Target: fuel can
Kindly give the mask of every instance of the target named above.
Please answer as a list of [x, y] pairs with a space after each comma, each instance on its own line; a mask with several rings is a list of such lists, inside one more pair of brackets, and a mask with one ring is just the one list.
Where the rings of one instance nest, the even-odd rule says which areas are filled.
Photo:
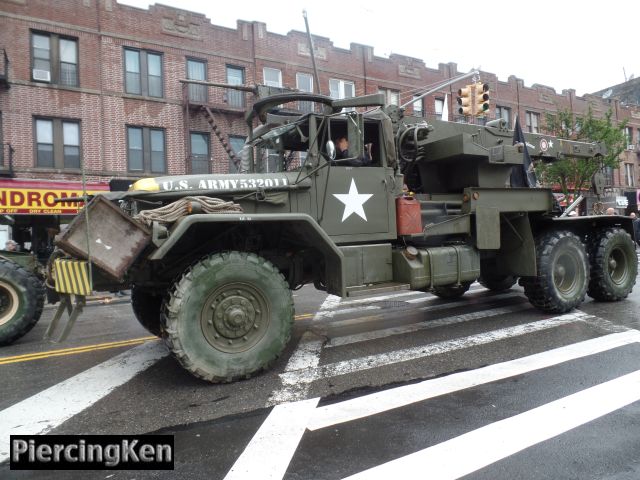
[[396, 211], [397, 233], [399, 235], [407, 235], [422, 233], [422, 226], [420, 202], [415, 197], [408, 195], [403, 195], [403, 196], [396, 198]]

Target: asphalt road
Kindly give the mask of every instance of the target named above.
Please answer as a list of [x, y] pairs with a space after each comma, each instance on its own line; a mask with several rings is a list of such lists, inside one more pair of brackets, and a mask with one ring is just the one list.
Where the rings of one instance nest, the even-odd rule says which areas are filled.
[[175, 435], [175, 472], [86, 471], [82, 472], [9, 471], [7, 464], [0, 465], [0, 478], [289, 478], [293, 479], [376, 478], [470, 478], [474, 479], [587, 478], [640, 479], [640, 354], [640, 287], [626, 300], [615, 303], [585, 302], [578, 311], [559, 316], [545, 314], [531, 308], [519, 287], [496, 295], [475, 284], [461, 300], [447, 302], [421, 292], [399, 292], [367, 298], [341, 300], [308, 287], [295, 292], [296, 318], [293, 340], [273, 369], [254, 378], [232, 384], [210, 385], [189, 376], [168, 354], [162, 342], [151, 337], [133, 318], [127, 296], [108, 304], [93, 303], [87, 307], [67, 342], [56, 346], [40, 340], [54, 312], [50, 307], [32, 333], [0, 352], [0, 459], [5, 459], [9, 434], [26, 433], [85, 434], [128, 434], [161, 433]]

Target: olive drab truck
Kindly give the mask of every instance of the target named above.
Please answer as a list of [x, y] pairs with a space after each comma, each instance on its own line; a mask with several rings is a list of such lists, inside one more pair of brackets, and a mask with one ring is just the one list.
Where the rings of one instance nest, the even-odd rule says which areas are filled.
[[[501, 119], [482, 125], [435, 121], [407, 115], [402, 107], [385, 104], [382, 94], [338, 100], [317, 94], [285, 93], [258, 99], [245, 117], [251, 133], [242, 152], [240, 174], [152, 177], [135, 182], [128, 191], [96, 195], [58, 240], [51, 262], [49, 282], [64, 299], [60, 310], [69, 309], [71, 325], [81, 309], [87, 291], [131, 288], [134, 316], [152, 333], [161, 337], [180, 364], [195, 376], [214, 383], [246, 378], [272, 365], [291, 337], [294, 314], [292, 291], [307, 284], [341, 297], [407, 289], [429, 291], [443, 298], [461, 297], [475, 280], [492, 290], [507, 290], [519, 281], [532, 305], [546, 312], [566, 312], [580, 305], [587, 294], [600, 302], [624, 300], [634, 286], [637, 270], [631, 219], [617, 216], [562, 216], [550, 189], [513, 184], [513, 171], [522, 175], [526, 157], [549, 162], [567, 155], [592, 160], [603, 154], [603, 146], [528, 134], [519, 142]], [[348, 158], [337, 160], [334, 141], [343, 135], [349, 139]], [[370, 144], [370, 166], [350, 167], [350, 160], [362, 158]], [[311, 101], [316, 107], [304, 115], [289, 106]]]

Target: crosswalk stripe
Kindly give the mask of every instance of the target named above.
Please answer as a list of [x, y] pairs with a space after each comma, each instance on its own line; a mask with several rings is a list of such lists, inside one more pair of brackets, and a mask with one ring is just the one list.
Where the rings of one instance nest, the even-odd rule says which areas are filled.
[[422, 479], [426, 476], [431, 480], [458, 479], [527, 448], [562, 434], [640, 400], [640, 370], [584, 390], [514, 416], [488, 425], [436, 445], [397, 459], [348, 477], [348, 480], [368, 480], [393, 478], [412, 479]]
[[546, 368], [565, 362], [593, 355], [634, 343], [640, 342], [640, 332], [633, 330], [625, 332], [606, 335], [535, 354], [469, 371], [457, 373], [438, 378], [426, 380], [416, 384], [406, 385], [317, 408], [307, 427], [311, 430], [315, 430], [381, 413], [390, 410], [461, 390]]
[[166, 347], [158, 342], [150, 342], [131, 349], [7, 408], [0, 412], [0, 463], [9, 457], [9, 434], [44, 434], [54, 429], [65, 421], [89, 407], [112, 391], [152, 365], [168, 354]]
[[486, 344], [506, 339], [552, 328], [582, 320], [587, 316], [583, 312], [577, 312], [547, 319], [460, 338], [425, 345], [357, 358], [280, 374], [280, 378], [284, 385], [295, 385], [301, 383], [310, 383], [321, 378], [328, 378], [348, 374], [421, 358]]
[[336, 337], [329, 340], [325, 346], [328, 348], [348, 345], [361, 342], [384, 338], [391, 336], [399, 335], [461, 323], [474, 320], [483, 319], [510, 313], [519, 312], [533, 309], [529, 304], [519, 304], [514, 306], [491, 309], [450, 316], [411, 324], [369, 331], [361, 333]]
[[226, 480], [282, 479], [304, 433], [309, 418], [319, 402], [319, 397], [307, 400], [278, 405], [271, 412], [225, 477]]
[[[296, 349], [291, 356], [285, 368], [285, 372], [303, 369], [315, 368], [319, 364], [321, 351], [324, 343], [324, 338], [310, 331], [306, 331], [303, 335]], [[281, 403], [304, 399], [308, 392], [309, 384], [284, 384], [281, 388], [272, 392], [267, 402], [266, 406], [276, 405]], [[323, 302], [315, 316], [313, 322], [317, 322], [321, 315], [325, 313], [332, 314], [340, 302], [341, 298], [333, 295], [328, 295]]]
[[[401, 302], [409, 304], [426, 303], [429, 305], [418, 307], [412, 307], [406, 310], [411, 312], [420, 311], [434, 312], [457, 308], [462, 308], [471, 306], [476, 308], [486, 303], [511, 298], [522, 296], [521, 292], [511, 292], [490, 296], [476, 297], [469, 295], [464, 302], [459, 300], [449, 301], [442, 303], [442, 299], [430, 296], [428, 297], [423, 296], [415, 299], [405, 300]], [[330, 324], [331, 328], [347, 327], [370, 322], [371, 317], [358, 317], [341, 320], [333, 320]], [[382, 307], [373, 305], [367, 310], [382, 310]], [[338, 309], [335, 313], [336, 315], [345, 313], [345, 311]], [[382, 318], [382, 316], [378, 315], [374, 318]], [[354, 313], [359, 310], [349, 312]]]

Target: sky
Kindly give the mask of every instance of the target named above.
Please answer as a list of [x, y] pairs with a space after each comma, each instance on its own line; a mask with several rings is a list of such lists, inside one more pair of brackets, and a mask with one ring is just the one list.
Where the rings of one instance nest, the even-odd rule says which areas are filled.
[[[306, 31], [302, 10], [307, 11], [311, 32], [315, 35], [327, 37], [339, 48], [348, 48], [351, 42], [372, 46], [376, 56], [386, 57], [394, 53], [422, 59], [429, 68], [437, 68], [438, 63], [456, 62], [461, 73], [476, 68], [496, 74], [503, 82], [512, 74], [524, 80], [526, 87], [535, 83], [553, 87], [558, 94], [564, 89], [574, 88], [580, 96], [624, 82], [633, 75], [640, 76], [639, 40], [637, 23], [640, 19], [640, 2], [636, 0], [609, 0], [605, 2], [574, 2], [559, 0], [537, 0], [530, 2], [511, 0], [406, 1], [399, 3], [385, 1], [337, 0], [249, 0], [232, 2], [185, 0], [159, 0], [161, 4], [205, 14], [213, 24], [235, 28], [237, 19], [265, 22], [269, 32], [284, 34], [292, 30]], [[118, 0], [123, 4], [146, 8], [155, 2], [147, 0]]]

